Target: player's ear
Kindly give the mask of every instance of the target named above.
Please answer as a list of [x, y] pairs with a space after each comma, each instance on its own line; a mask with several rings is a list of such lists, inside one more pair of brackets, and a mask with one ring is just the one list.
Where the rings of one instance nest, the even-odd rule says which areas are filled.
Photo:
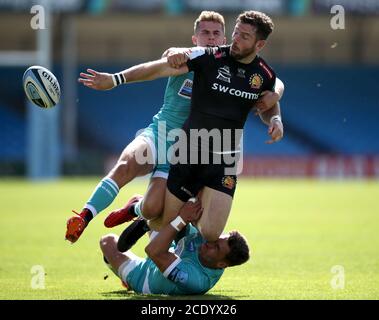
[[223, 42], [223, 45], [226, 45], [227, 44], [227, 40], [225, 36]]
[[196, 47], [197, 45], [197, 38], [194, 34], [192, 37], [192, 42]]
[[258, 52], [263, 49], [266, 43], [266, 40], [259, 40], [256, 42], [256, 46], [255, 44], [256, 48], [257, 52]]

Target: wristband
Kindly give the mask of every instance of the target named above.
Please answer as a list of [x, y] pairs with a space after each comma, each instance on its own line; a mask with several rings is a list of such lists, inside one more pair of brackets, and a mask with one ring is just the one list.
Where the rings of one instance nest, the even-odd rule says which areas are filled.
[[122, 72], [119, 73], [113, 74], [112, 73], [112, 77], [113, 83], [115, 87], [120, 85], [126, 83], [126, 79]]
[[277, 121], [282, 122], [281, 117], [279, 115], [275, 115], [271, 117], [270, 122], [271, 124], [273, 121]]
[[178, 231], [182, 230], [178, 228], [180, 224], [186, 225], [185, 221], [179, 216], [178, 216], [170, 223], [172, 227]]

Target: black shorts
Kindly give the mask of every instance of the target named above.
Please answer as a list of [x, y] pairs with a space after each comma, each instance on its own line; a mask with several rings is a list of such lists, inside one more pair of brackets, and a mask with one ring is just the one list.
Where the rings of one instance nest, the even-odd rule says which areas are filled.
[[189, 198], [196, 196], [201, 189], [205, 186], [210, 188], [227, 194], [233, 197], [236, 188], [237, 178], [236, 174], [229, 174], [226, 171], [227, 166], [223, 164], [177, 164], [175, 165], [171, 165], [167, 182], [168, 189], [171, 193], [184, 202], [188, 201]]

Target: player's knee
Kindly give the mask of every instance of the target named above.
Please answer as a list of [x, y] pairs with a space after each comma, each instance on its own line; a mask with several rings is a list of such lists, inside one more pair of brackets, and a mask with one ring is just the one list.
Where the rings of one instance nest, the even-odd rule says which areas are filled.
[[116, 235], [114, 234], [109, 234], [102, 237], [101, 236], [100, 243], [100, 248], [101, 248], [103, 252], [108, 249], [113, 247], [116, 246], [117, 242]]
[[142, 212], [145, 219], [153, 219], [158, 217], [162, 214], [163, 210], [163, 203], [160, 202], [162, 201], [151, 201], [151, 199], [145, 198], [142, 204]]
[[210, 227], [205, 227], [207, 228], [201, 228], [201, 233], [204, 238], [208, 241], [212, 242], [213, 241], [217, 241], [219, 238], [222, 232], [223, 231], [214, 230], [214, 229]]

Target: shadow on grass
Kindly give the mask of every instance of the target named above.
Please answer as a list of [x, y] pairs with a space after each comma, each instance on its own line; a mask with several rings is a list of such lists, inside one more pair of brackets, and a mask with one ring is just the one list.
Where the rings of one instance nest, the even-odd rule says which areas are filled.
[[143, 294], [137, 294], [132, 291], [122, 290], [117, 291], [107, 292], [101, 293], [101, 295], [107, 298], [115, 299], [146, 300], [234, 300], [234, 298], [229, 296], [222, 295], [216, 294], [194, 295], [170, 296], [165, 295]]

